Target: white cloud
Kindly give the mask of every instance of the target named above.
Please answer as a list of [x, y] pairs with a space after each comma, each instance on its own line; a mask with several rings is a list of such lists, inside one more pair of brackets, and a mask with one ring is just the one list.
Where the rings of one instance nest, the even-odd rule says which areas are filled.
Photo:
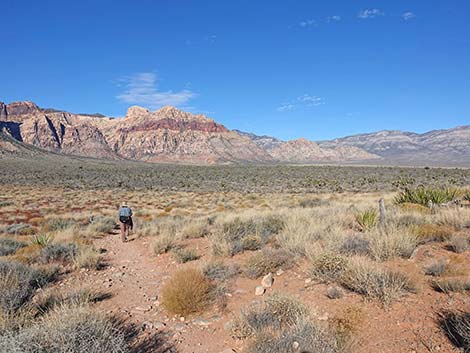
[[402, 14], [402, 16], [403, 20], [407, 21], [412, 19], [416, 17], [416, 15], [412, 12], [406, 12]]
[[289, 103], [283, 103], [276, 109], [280, 112], [290, 111], [295, 109], [295, 106], [293, 104]]
[[303, 108], [317, 106], [324, 105], [325, 103], [323, 98], [317, 96], [313, 96], [308, 94], [304, 94], [304, 95], [298, 97], [291, 101], [286, 103], [282, 103], [277, 109], [277, 111], [281, 112], [285, 112], [294, 110], [299, 108]]
[[117, 99], [125, 103], [141, 105], [151, 109], [155, 109], [166, 105], [179, 106], [185, 105], [190, 100], [197, 95], [186, 88], [178, 92], [168, 91], [162, 92], [158, 90], [157, 79], [156, 74], [147, 72], [148, 73], [139, 73], [129, 76], [124, 77], [118, 80], [119, 86], [125, 88], [124, 92], [116, 96]]
[[299, 22], [299, 26], [305, 28], [305, 27], [316, 26], [317, 24], [317, 22], [315, 20], [311, 19], [307, 20], [306, 20]]
[[327, 18], [327, 22], [330, 23], [334, 22], [338, 22], [342, 20], [342, 17], [337, 15], [332, 15], [334, 16], [330, 16]]
[[361, 11], [360, 11], [358, 15], [359, 18], [364, 19], [375, 18], [379, 16], [383, 16], [384, 14], [385, 13], [378, 9], [366, 9]]

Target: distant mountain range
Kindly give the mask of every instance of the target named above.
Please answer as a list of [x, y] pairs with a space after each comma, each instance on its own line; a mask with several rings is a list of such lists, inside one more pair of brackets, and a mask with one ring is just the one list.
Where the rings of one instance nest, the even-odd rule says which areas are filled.
[[153, 162], [204, 164], [239, 163], [294, 163], [298, 164], [319, 163], [399, 164], [410, 165], [456, 165], [463, 166], [470, 163], [470, 126], [419, 134], [396, 131], [387, 131], [351, 136], [333, 140], [316, 142], [304, 139], [284, 141], [268, 136], [259, 136], [237, 130], [231, 130], [204, 115], [196, 115], [168, 106], [153, 112], [138, 106], [131, 107], [123, 118], [106, 117], [100, 114], [75, 114], [50, 108], [44, 109], [31, 102], [0, 103], [0, 157], [33, 151], [29, 146], [54, 153], [112, 159], [126, 159]]

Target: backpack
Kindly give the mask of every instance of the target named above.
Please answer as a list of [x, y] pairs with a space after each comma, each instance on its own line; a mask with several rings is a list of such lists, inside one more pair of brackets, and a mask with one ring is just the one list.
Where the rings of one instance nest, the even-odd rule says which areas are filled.
[[118, 215], [119, 213], [119, 221], [122, 223], [126, 224], [130, 223], [130, 217], [132, 216], [132, 212], [130, 208], [128, 207], [121, 207], [119, 210]]

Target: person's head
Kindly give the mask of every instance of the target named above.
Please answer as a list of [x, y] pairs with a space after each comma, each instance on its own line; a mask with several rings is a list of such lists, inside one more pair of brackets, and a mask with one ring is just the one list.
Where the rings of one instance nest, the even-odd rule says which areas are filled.
[[127, 202], [126, 203], [125, 201], [121, 203], [121, 207], [128, 207]]

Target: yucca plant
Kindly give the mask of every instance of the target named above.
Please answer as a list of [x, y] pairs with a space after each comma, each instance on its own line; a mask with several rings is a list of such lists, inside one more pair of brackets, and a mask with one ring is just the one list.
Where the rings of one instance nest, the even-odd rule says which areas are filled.
[[432, 201], [432, 204], [439, 205], [448, 202], [452, 201], [459, 196], [459, 190], [455, 188], [443, 188], [441, 189], [421, 186], [415, 189], [407, 188], [398, 194], [395, 198], [395, 203], [398, 204], [410, 203], [415, 204], [419, 204], [423, 206], [428, 206]]
[[376, 210], [372, 208], [370, 209], [356, 213], [355, 216], [356, 221], [359, 225], [364, 231], [370, 230], [376, 226], [378, 222], [379, 216], [377, 210]]
[[38, 245], [42, 247], [44, 247], [51, 243], [51, 242], [53, 239], [54, 238], [50, 235], [46, 234], [43, 234], [39, 235], [34, 235], [31, 242], [32, 242], [33, 245]]

